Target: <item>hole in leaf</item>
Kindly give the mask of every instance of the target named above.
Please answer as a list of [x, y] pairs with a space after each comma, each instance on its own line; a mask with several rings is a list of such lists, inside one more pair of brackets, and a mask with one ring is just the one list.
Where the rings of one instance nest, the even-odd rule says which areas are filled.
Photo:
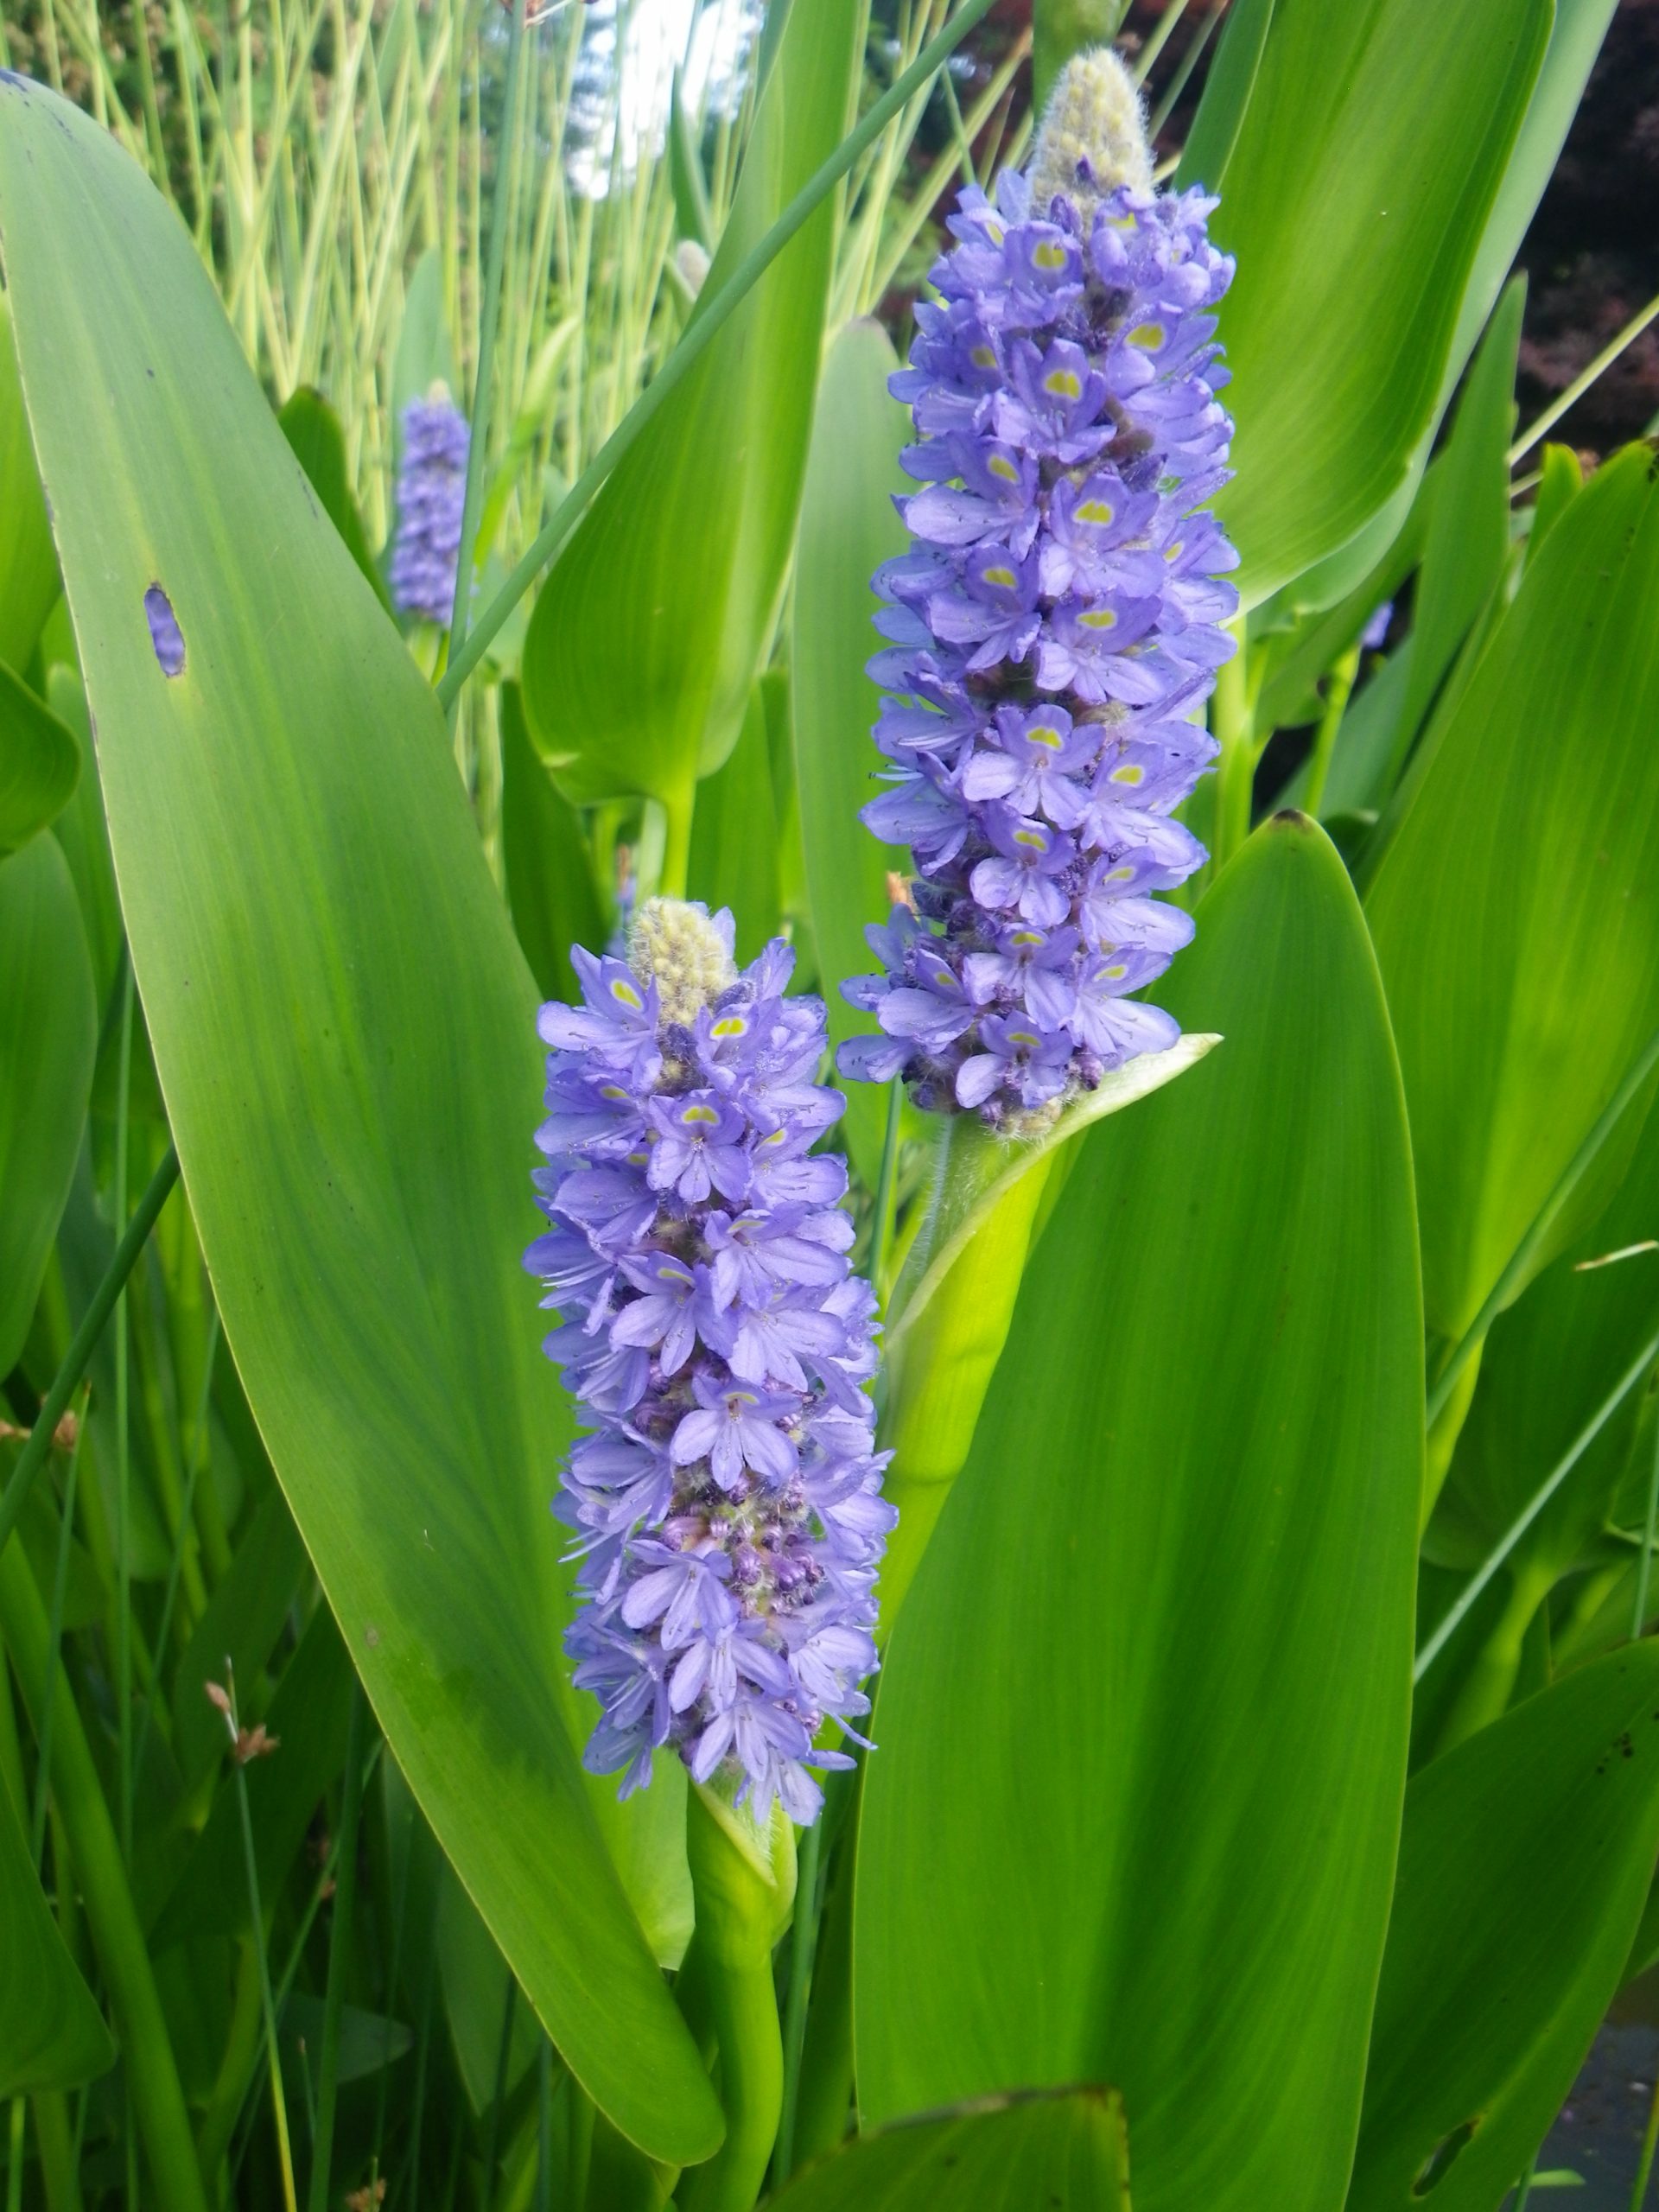
[[152, 584], [144, 594], [143, 606], [156, 658], [164, 675], [170, 678], [177, 677], [184, 669], [186, 654], [184, 639], [168, 596], [159, 584]]
[[1462, 2122], [1444, 2138], [1424, 2163], [1412, 2185], [1412, 2196], [1420, 2199], [1427, 2196], [1445, 2178], [1458, 2158], [1474, 2135], [1479, 2123], [1478, 2118]]

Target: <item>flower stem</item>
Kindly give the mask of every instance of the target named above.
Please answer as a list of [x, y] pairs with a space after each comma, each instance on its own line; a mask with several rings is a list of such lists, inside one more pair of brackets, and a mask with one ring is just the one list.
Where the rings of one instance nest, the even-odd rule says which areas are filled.
[[[1642, 1552], [1638, 1561], [1631, 1636], [1634, 1641], [1643, 1637], [1646, 1617], [1653, 1548], [1659, 1526], [1659, 1424], [1656, 1424], [1654, 1465], [1649, 1481]], [[1659, 2093], [1656, 2093], [1656, 2110], [1659, 2110]]]
[[1319, 819], [1335, 742], [1351, 692], [1358, 665], [1359, 650], [1357, 645], [1338, 658], [1330, 671], [1322, 710], [1312, 755], [1302, 810], [1315, 820]]
[[353, 1677], [343, 1779], [339, 1866], [330, 1936], [323, 2025], [320, 2056], [320, 2095], [315, 2127], [308, 2202], [311, 2212], [327, 2212], [338, 2086], [342, 2012], [351, 1949], [361, 1792], [362, 1754], [366, 1703], [359, 1682]]
[[792, 2170], [793, 2146], [808, 2001], [810, 1991], [819, 1927], [820, 1884], [823, 1818], [808, 1828], [802, 1841], [783, 2034], [784, 2078], [772, 2179], [774, 2186], [782, 2186]]
[[[277, 2023], [270, 1977], [257, 1875], [257, 1859], [245, 1765], [232, 1755], [233, 1773], [242, 1832], [251, 1915], [251, 1937], [257, 1959], [265, 2033], [267, 2061], [285, 2212], [298, 2212], [277, 2034]], [[233, 1735], [238, 1725], [233, 1701], [230, 1719]]]
[[1243, 620], [1227, 626], [1238, 642], [1236, 652], [1218, 669], [1212, 705], [1212, 731], [1221, 748], [1218, 762], [1212, 861], [1217, 874], [1249, 836], [1255, 762], [1253, 709], [1249, 695]]

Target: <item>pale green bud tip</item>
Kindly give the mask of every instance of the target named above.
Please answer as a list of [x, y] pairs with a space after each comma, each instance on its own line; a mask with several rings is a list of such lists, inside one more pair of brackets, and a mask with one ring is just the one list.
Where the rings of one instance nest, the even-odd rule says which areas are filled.
[[1077, 207], [1086, 225], [1100, 200], [1122, 184], [1146, 194], [1153, 189], [1152, 161], [1139, 91], [1113, 49], [1103, 46], [1074, 55], [1060, 72], [1041, 119], [1029, 168], [1033, 214], [1044, 212], [1054, 193], [1064, 193]]
[[644, 901], [636, 912], [628, 933], [628, 962], [641, 981], [656, 980], [663, 1022], [690, 1025], [701, 1007], [709, 1004], [737, 979], [729, 929], [721, 930], [721, 920], [729, 925], [729, 915], [713, 918], [702, 904], [655, 896]]

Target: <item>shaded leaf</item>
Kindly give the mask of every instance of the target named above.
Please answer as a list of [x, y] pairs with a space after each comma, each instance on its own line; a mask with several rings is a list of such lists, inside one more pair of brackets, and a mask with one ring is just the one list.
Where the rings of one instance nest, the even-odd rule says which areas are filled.
[[516, 934], [543, 999], [576, 1000], [580, 989], [569, 955], [575, 944], [598, 954], [608, 937], [594, 882], [592, 861], [577, 816], [554, 785], [526, 734], [519, 686], [511, 682], [501, 685], [499, 699], [502, 755], [501, 846], [508, 898]]
[[3, 662], [0, 662], [0, 853], [17, 849], [60, 814], [72, 797], [80, 768], [79, 750], [73, 733]]
[[701, 783], [696, 792], [687, 884], [688, 894], [715, 910], [728, 906], [736, 923], [736, 955], [741, 963], [753, 959], [779, 929], [781, 914], [779, 824], [772, 785], [766, 703], [759, 683], [753, 690], [737, 744], [721, 766]]
[[23, 2092], [74, 2088], [105, 2073], [116, 2059], [115, 2045], [93, 1999], [62, 1940], [35, 1873], [22, 1827], [5, 1783], [0, 1779], [0, 1954], [6, 1966], [0, 1988], [0, 2097], [9, 2099]]
[[16, 671], [28, 666], [43, 625], [59, 593], [57, 563], [20, 387], [8, 294], [0, 291], [0, 662]]
[[279, 423], [308, 481], [353, 558], [389, 610], [391, 596], [372, 554], [351, 484], [344, 432], [338, 416], [321, 392], [303, 385], [293, 393], [278, 415]]

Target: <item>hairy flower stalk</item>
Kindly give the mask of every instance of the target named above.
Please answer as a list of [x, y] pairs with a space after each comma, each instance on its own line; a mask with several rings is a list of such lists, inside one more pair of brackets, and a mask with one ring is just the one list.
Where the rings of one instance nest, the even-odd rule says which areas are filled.
[[543, 1006], [548, 1116], [536, 1139], [550, 1162], [533, 1177], [551, 1228], [524, 1255], [563, 1319], [544, 1343], [590, 1424], [569, 1454], [556, 1511], [577, 1532], [582, 1606], [566, 1637], [578, 1685], [597, 1694], [604, 1713], [584, 1755], [593, 1771], [624, 1770], [623, 1795], [650, 1778], [653, 1751], [671, 1745], [700, 1782], [724, 1772], [761, 1821], [777, 1799], [798, 1822], [816, 1816], [822, 1793], [807, 1770], [849, 1764], [846, 1753], [813, 1745], [826, 1719], [842, 1726], [869, 1709], [859, 1686], [875, 1666], [874, 1580], [893, 1512], [882, 1498], [868, 1382], [876, 1368], [874, 1298], [849, 1268], [845, 1166], [810, 1148], [844, 1109], [840, 1095], [812, 1081], [827, 1045], [822, 1001], [784, 996], [793, 954], [778, 939], [741, 974], [734, 963], [732, 916], [678, 900], [648, 899], [636, 913], [626, 960], [574, 952], [585, 1004]]
[[1028, 175], [1004, 173], [993, 201], [969, 188], [950, 224], [957, 243], [931, 272], [938, 299], [919, 304], [910, 366], [891, 380], [919, 434], [903, 463], [925, 488], [898, 501], [915, 544], [876, 575], [890, 645], [870, 666], [889, 691], [874, 733], [892, 785], [861, 814], [878, 837], [912, 849], [913, 899], [868, 933], [882, 972], [843, 986], [886, 1033], [842, 1047], [842, 1071], [880, 1082], [901, 1072], [918, 1104], [1014, 1130], [1035, 1127], [1124, 1060], [1176, 1041], [1174, 1020], [1135, 996], [1192, 937], [1191, 918], [1153, 894], [1180, 884], [1206, 855], [1173, 813], [1216, 755], [1214, 741], [1192, 719], [1233, 645], [1220, 625], [1237, 604], [1222, 575], [1237, 557], [1204, 505], [1224, 482], [1231, 423], [1215, 397], [1225, 380], [1211, 314], [1233, 270], [1205, 236], [1212, 200], [1198, 191], [1154, 196], [1135, 95], [1112, 55], [1077, 58], [1058, 85]]
[[470, 435], [468, 423], [440, 384], [426, 398], [410, 401], [402, 412], [403, 450], [397, 486], [397, 528], [390, 574], [392, 599], [397, 610], [445, 626], [451, 619], [462, 526]]

